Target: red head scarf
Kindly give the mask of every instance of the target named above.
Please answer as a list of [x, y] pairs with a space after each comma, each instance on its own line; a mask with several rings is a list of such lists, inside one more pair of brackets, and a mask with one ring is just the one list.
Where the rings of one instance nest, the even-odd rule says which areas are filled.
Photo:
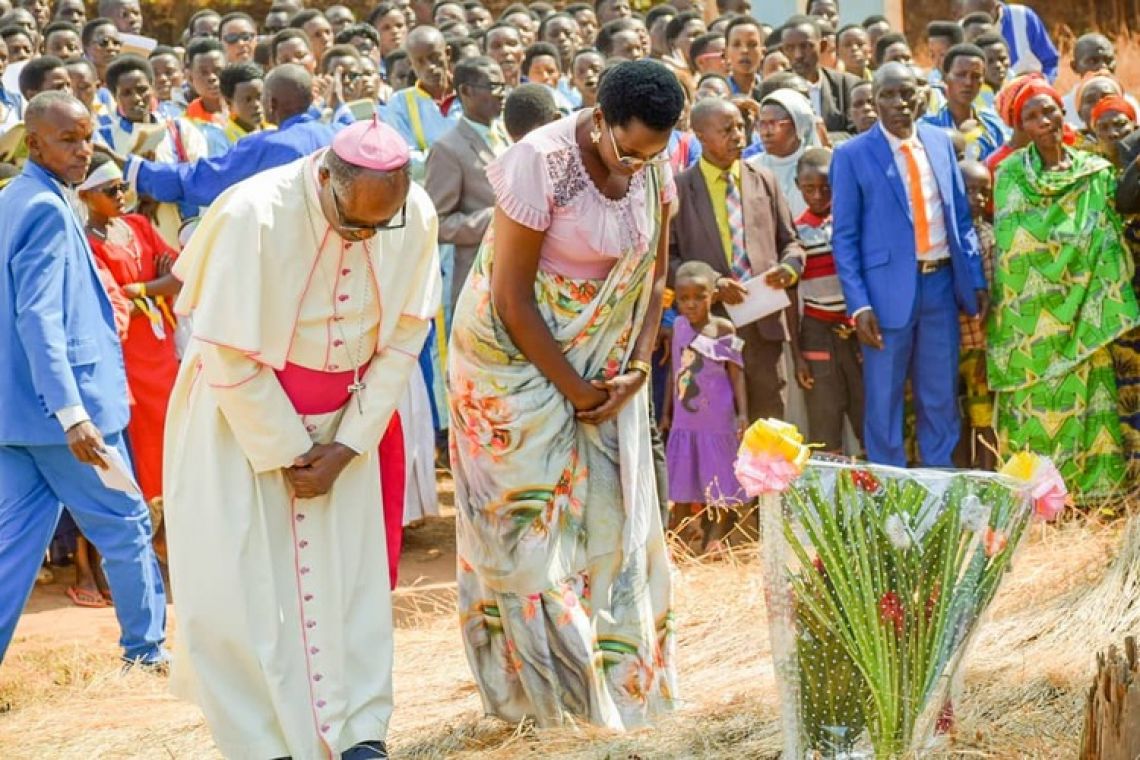
[[1012, 115], [1014, 119], [1013, 126], [1017, 128], [1022, 128], [1022, 113], [1026, 104], [1035, 97], [1042, 95], [1048, 95], [1062, 111], [1064, 107], [1062, 99], [1055, 89], [1044, 80], [1034, 80], [1022, 87], [1018, 93], [1012, 104]]
[[1013, 104], [1022, 89], [1035, 81], [1046, 81], [1043, 75], [1037, 72], [1019, 76], [1007, 83], [996, 95], [994, 107], [998, 114], [1008, 126], [1013, 127], [1015, 122], [1015, 117], [1013, 109]]
[[1105, 69], [1095, 71], [1086, 73], [1076, 87], [1074, 91], [1074, 107], [1079, 110], [1082, 102], [1084, 93], [1087, 87], [1092, 83], [1098, 81], [1103, 81], [1108, 82], [1113, 85], [1118, 95], [1124, 95], [1124, 88], [1114, 74]]
[[1099, 101], [1097, 105], [1092, 109], [1090, 117], [1090, 126], [1095, 124], [1104, 114], [1111, 112], [1116, 112], [1124, 114], [1134, 123], [1137, 121], [1137, 114], [1136, 110], [1124, 97], [1115, 95], [1106, 97]]

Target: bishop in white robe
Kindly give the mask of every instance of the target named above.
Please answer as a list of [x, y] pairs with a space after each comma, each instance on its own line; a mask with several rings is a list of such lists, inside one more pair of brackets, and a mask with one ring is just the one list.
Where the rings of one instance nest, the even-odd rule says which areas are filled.
[[232, 759], [385, 757], [383, 743], [392, 709], [392, 618], [378, 445], [407, 386], [441, 295], [436, 213], [426, 193], [407, 179], [407, 148], [391, 129], [375, 121], [343, 129], [329, 150], [255, 176], [224, 193], [207, 212], [174, 271], [185, 282], [176, 310], [193, 318], [193, 338], [172, 395], [166, 430], [165, 499], [177, 632], [172, 687], [201, 706], [220, 751]]

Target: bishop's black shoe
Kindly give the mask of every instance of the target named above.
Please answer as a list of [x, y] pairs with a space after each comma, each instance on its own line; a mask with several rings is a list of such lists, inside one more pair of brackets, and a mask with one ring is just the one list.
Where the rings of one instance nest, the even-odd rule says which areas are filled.
[[370, 741], [357, 744], [341, 754], [341, 760], [386, 760], [389, 756], [386, 749], [386, 745], [384, 741]]

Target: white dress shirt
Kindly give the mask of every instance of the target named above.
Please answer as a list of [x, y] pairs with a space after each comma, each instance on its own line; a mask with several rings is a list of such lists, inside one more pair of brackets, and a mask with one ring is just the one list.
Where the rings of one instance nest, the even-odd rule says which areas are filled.
[[823, 77], [821, 72], [819, 79], [813, 84], [808, 83], [810, 88], [809, 97], [813, 111], [817, 117], [823, 118], [823, 104], [822, 81]]
[[[892, 152], [905, 192], [913, 207], [913, 202], [910, 196], [908, 161], [901, 148], [904, 142], [910, 147], [920, 171], [923, 197], [927, 218], [929, 223], [930, 247], [928, 251], [917, 256], [920, 261], [936, 261], [950, 257], [947, 231], [943, 211], [943, 204], [937, 181], [933, 169], [923, 145], [916, 133], [906, 140], [901, 140], [891, 133], [880, 123], [879, 127], [885, 135]], [[909, 210], [912, 221], [916, 218], [912, 206]]]

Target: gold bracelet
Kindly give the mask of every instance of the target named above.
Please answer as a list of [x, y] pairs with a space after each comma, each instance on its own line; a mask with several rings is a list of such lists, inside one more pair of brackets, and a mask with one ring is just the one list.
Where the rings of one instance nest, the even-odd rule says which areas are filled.
[[627, 369], [633, 371], [638, 371], [644, 374], [648, 379], [652, 374], [652, 365], [646, 361], [634, 359], [629, 361], [627, 365]]
[[783, 269], [791, 276], [793, 280], [792, 285], [798, 284], [800, 277], [794, 267], [789, 264], [785, 263], [781, 263], [780, 266]]
[[139, 297], [143, 298], [147, 298], [146, 286], [146, 282], [139, 282]]

